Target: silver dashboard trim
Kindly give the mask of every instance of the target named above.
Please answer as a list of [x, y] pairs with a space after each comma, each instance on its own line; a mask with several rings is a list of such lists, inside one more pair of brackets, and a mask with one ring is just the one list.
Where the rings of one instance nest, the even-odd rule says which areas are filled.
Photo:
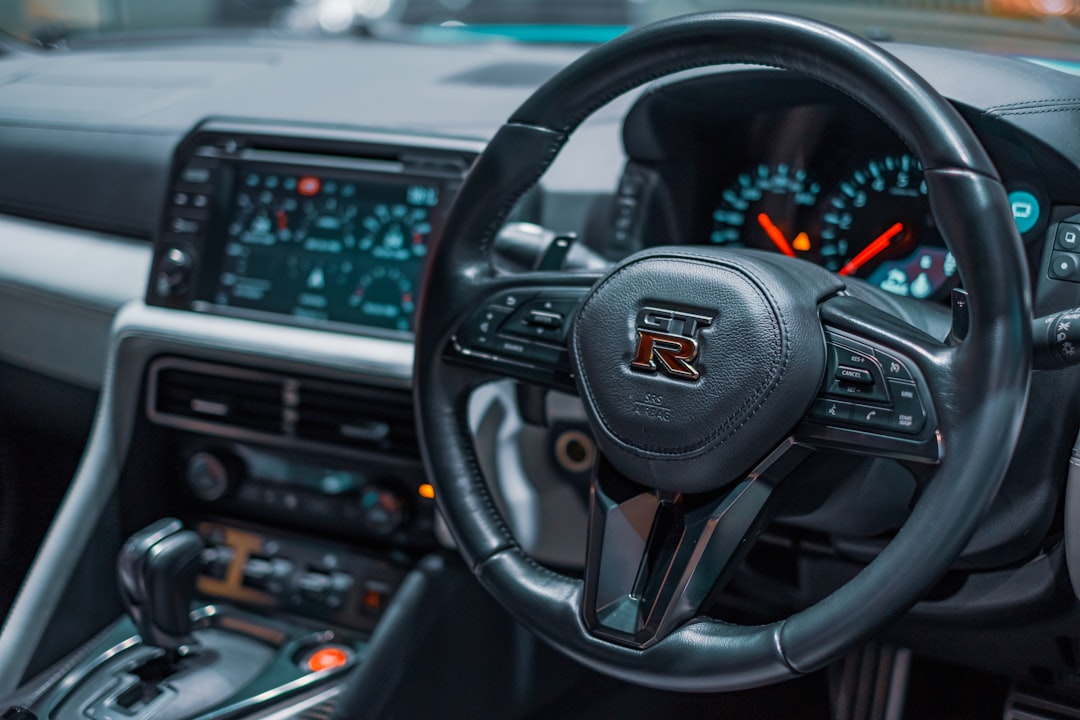
[[0, 360], [90, 389], [99, 389], [105, 369], [110, 325], [117, 310], [125, 303], [142, 296], [148, 275], [153, 250], [149, 242], [51, 224], [0, 214]]

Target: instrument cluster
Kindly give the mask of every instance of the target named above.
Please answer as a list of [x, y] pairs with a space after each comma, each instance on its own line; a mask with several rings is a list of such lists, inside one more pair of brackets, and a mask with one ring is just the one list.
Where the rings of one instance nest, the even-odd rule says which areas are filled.
[[[700, 78], [643, 99], [628, 117], [624, 135], [630, 161], [623, 185], [636, 174], [655, 178], [657, 191], [640, 233], [642, 246], [676, 243], [760, 249], [809, 260], [839, 275], [858, 278], [894, 295], [929, 301], [946, 301], [960, 282], [956, 261], [946, 245], [931, 211], [926, 178], [919, 160], [885, 122], [845, 98], [793, 77], [755, 76]], [[1036, 177], [1025, 171], [1030, 164], [1023, 151], [1000, 138], [989, 137], [989, 148], [1004, 178], [1017, 228], [1030, 241], [1046, 224], [1048, 199]], [[626, 211], [627, 203], [620, 188], [619, 209]], [[763, 83], [776, 85], [776, 92], [765, 92]], [[615, 220], [616, 237], [621, 216]]]
[[922, 299], [941, 298], [958, 283], [956, 264], [936, 228], [927, 197], [927, 187], [919, 161], [907, 152], [879, 155], [861, 162], [828, 187], [808, 169], [783, 163], [760, 163], [739, 175], [722, 191], [712, 211], [709, 244], [766, 249], [809, 260], [841, 275], [860, 277], [891, 293]]

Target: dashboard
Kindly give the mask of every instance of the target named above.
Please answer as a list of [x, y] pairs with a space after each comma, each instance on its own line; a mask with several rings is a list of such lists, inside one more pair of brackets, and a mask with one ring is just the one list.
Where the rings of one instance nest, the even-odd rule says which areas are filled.
[[[119, 487], [127, 523], [156, 510], [196, 519], [224, 565], [202, 581], [206, 594], [370, 631], [416, 557], [449, 546], [420, 460], [411, 408], [412, 337], [428, 252], [438, 240], [458, 186], [498, 125], [537, 85], [579, 53], [565, 48], [442, 48], [387, 45], [318, 46], [263, 40], [242, 48], [221, 47], [213, 74], [201, 66], [203, 49], [96, 50], [87, 57], [15, 57], [0, 84], [0, 151], [11, 171], [0, 176], [0, 247], [11, 260], [0, 267], [0, 355], [5, 363], [103, 392], [103, 410], [77, 483], [91, 484], [103, 498]], [[948, 332], [948, 302], [963, 281], [934, 223], [920, 166], [884, 119], [870, 115], [836, 91], [776, 71], [739, 68], [681, 77], [614, 102], [574, 135], [536, 193], [522, 199], [513, 217], [567, 234], [611, 262], [665, 244], [747, 247], [803, 258], [908, 304], [931, 306]], [[1037, 316], [1080, 304], [1080, 255], [1066, 233], [1080, 233], [1078, 78], [1022, 61], [926, 48], [890, 47], [950, 98], [977, 132], [1005, 180], [1034, 283]], [[1061, 588], [1064, 477], [1080, 411], [1059, 398], [1075, 395], [1080, 379], [1065, 372], [1033, 377], [1029, 420], [1004, 489], [939, 595], [913, 611], [914, 623], [986, 622], [1032, 599], [994, 594], [1022, 566], [1032, 594]], [[572, 397], [537, 398], [500, 387], [469, 417], [486, 444], [485, 469], [504, 476], [502, 494], [513, 528], [529, 550], [561, 542], [557, 563], [570, 567], [581, 548], [589, 465], [596, 453]], [[827, 458], [822, 470], [846, 504], [838, 512], [819, 497], [798, 497], [764, 552], [790, 553], [756, 590], [754, 564], [737, 588], [748, 608], [809, 601], [824, 588], [813, 577], [836, 578], [875, 554], [906, 512], [920, 479], [905, 468]], [[1065, 617], [1054, 631], [1032, 631], [1011, 657], [984, 650], [1003, 636], [954, 633], [954, 656], [1004, 674], [1038, 661], [1067, 667], [1055, 638], [1070, 633]], [[356, 76], [353, 93], [312, 82], [312, 69], [347, 63], [386, 69]], [[182, 90], [150, 92], [129, 56], [141, 56], [146, 72], [192, 73]], [[44, 103], [45, 89], [83, 82], [92, 75], [107, 92]], [[903, 641], [933, 653], [939, 636], [916, 632]], [[272, 99], [284, 94], [302, 99], [287, 109]], [[40, 326], [68, 329], [42, 341]], [[1076, 264], [1058, 271], [1056, 258]]]

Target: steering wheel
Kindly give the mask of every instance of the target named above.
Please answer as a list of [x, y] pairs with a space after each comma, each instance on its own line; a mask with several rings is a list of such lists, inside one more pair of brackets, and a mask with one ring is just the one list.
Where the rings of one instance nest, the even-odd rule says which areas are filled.
[[[675, 690], [722, 691], [762, 685], [819, 669], [884, 627], [927, 593], [964, 547], [1005, 475], [1024, 415], [1030, 372], [1030, 284], [1023, 250], [1000, 179], [988, 156], [957, 111], [914, 72], [884, 50], [836, 28], [791, 16], [746, 12], [720, 12], [679, 17], [635, 30], [587, 53], [540, 88], [501, 128], [468, 174], [430, 259], [416, 336], [415, 398], [424, 462], [436, 487], [439, 505], [464, 558], [479, 580], [517, 619], [558, 649], [596, 670], [642, 685]], [[962, 341], [942, 342], [847, 292], [844, 279], [799, 259], [745, 250], [669, 247], [639, 252], [602, 274], [537, 271], [509, 275], [492, 269], [492, 241], [516, 201], [535, 184], [577, 126], [595, 110], [626, 91], [679, 70], [728, 63], [757, 64], [799, 73], [837, 88], [879, 116], [899, 134], [923, 164], [932, 212], [969, 294], [968, 331]], [[822, 447], [924, 464], [930, 477], [903, 526], [881, 553], [851, 580], [814, 605], [770, 625], [744, 626], [713, 620], [703, 613], [768, 518], [775, 489], [783, 482], [798, 483], [800, 463]], [[479, 383], [509, 377], [578, 393], [602, 456], [593, 477], [583, 580], [540, 566], [519, 547], [496, 507], [481, 474], [465, 418], [468, 395]]]

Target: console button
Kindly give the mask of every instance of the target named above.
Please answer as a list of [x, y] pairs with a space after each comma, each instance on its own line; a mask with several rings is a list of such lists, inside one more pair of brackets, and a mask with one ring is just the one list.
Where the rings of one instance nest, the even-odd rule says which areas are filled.
[[206, 184], [210, 182], [211, 178], [211, 170], [209, 167], [192, 165], [187, 167], [182, 171], [180, 179], [185, 183], [196, 184]]
[[172, 232], [181, 235], [186, 235], [197, 234], [201, 228], [199, 221], [181, 217], [173, 217], [169, 223], [169, 227]]

